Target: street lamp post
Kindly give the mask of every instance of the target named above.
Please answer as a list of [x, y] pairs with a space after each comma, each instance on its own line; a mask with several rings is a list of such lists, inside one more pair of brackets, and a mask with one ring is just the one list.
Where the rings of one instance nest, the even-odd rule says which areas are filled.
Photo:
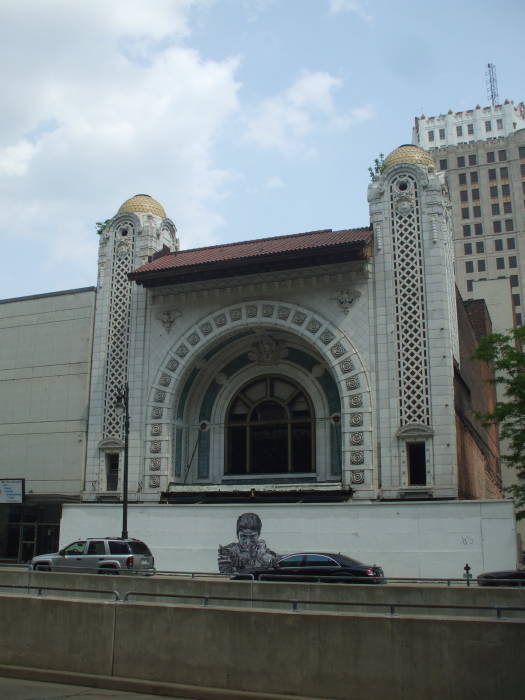
[[115, 405], [117, 409], [123, 413], [124, 421], [124, 454], [123, 477], [122, 512], [122, 538], [127, 540], [128, 536], [127, 521], [128, 499], [128, 468], [129, 440], [129, 387], [127, 382], [122, 385], [116, 398]]

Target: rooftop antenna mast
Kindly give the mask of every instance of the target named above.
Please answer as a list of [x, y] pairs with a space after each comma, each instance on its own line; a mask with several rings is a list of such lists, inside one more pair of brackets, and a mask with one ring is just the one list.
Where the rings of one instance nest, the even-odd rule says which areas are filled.
[[486, 73], [486, 82], [488, 99], [491, 103], [493, 107], [494, 106], [499, 103], [499, 97], [497, 83], [496, 72], [496, 68], [494, 63], [488, 63]]

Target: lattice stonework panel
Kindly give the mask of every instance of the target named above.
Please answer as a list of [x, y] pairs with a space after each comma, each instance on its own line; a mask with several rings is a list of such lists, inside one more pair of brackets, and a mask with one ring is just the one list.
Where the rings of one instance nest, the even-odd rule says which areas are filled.
[[133, 234], [130, 224], [115, 232], [115, 242], [112, 265], [110, 309], [107, 344], [108, 349], [105, 378], [104, 437], [122, 437], [122, 417], [115, 408], [116, 398], [121, 388], [127, 380], [129, 337], [129, 325], [131, 284], [126, 275], [132, 270], [133, 254]]
[[399, 391], [400, 425], [415, 423], [430, 425], [429, 379], [427, 344], [427, 326], [424, 287], [420, 213], [417, 183], [410, 175], [402, 174], [393, 179], [390, 189], [391, 211], [393, 231], [393, 255], [397, 360]]

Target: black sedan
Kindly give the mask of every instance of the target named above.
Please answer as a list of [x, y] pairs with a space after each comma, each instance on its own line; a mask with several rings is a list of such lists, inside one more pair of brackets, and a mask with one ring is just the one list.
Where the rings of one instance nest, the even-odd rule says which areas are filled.
[[481, 573], [477, 578], [478, 585], [483, 586], [518, 586], [525, 587], [525, 568], [521, 569], [509, 570]]
[[367, 583], [385, 583], [383, 570], [380, 566], [363, 564], [340, 553], [319, 553], [305, 552], [291, 554], [279, 557], [270, 567], [264, 568], [249, 569], [236, 574], [231, 578], [238, 580], [312, 582]]

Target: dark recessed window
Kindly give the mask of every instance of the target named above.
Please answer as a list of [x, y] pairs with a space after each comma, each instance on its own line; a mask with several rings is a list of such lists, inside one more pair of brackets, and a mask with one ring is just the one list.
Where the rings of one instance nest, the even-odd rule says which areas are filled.
[[408, 473], [409, 485], [426, 485], [426, 459], [425, 442], [409, 442], [407, 445], [407, 451]]
[[463, 225], [463, 236], [466, 237], [470, 237], [471, 235], [471, 228], [470, 224], [465, 224], [467, 225]]
[[255, 379], [238, 392], [231, 401], [227, 414], [226, 433], [226, 474], [263, 474], [314, 472], [314, 430], [315, 418], [313, 408], [308, 397], [302, 388], [287, 378], [275, 376], [270, 376]]
[[516, 268], [517, 266], [517, 257], [515, 256], [509, 256], [508, 260], [509, 268]]
[[478, 272], [482, 272], [486, 271], [486, 265], [485, 260], [482, 259], [477, 261], [477, 268]]
[[514, 229], [514, 223], [513, 219], [506, 219], [505, 222], [505, 231], [513, 231]]
[[504, 129], [503, 128], [503, 120], [501, 119], [497, 119], [496, 124], [498, 130]]
[[521, 164], [520, 167], [520, 172], [522, 177], [525, 177], [525, 164]]
[[508, 184], [502, 184], [501, 187], [502, 195], [505, 196], [510, 196], [510, 185]]
[[496, 258], [496, 268], [499, 270], [505, 269], [505, 262], [504, 258], [500, 257]]
[[462, 184], [466, 184], [467, 180], [467, 176], [466, 173], [461, 173], [459, 174], [458, 175], [458, 181], [460, 185]]
[[462, 126], [458, 125], [457, 127], [456, 125], [456, 135], [458, 136], [462, 136]]
[[118, 487], [119, 469], [119, 454], [106, 454], [106, 491], [117, 491]]
[[465, 272], [468, 273], [472, 273], [474, 272], [473, 261], [468, 261], [466, 262], [465, 263]]
[[473, 184], [478, 183], [478, 175], [477, 171], [472, 171], [470, 174], [471, 183]]
[[501, 220], [493, 220], [493, 232], [496, 233], [500, 233], [502, 230]]
[[484, 251], [484, 243], [483, 241], [480, 241], [476, 242], [476, 252], [479, 253], [483, 253]]
[[500, 213], [500, 208], [499, 203], [493, 203], [491, 206], [492, 215], [499, 215]]
[[498, 187], [496, 186], [491, 186], [490, 189], [490, 196], [493, 197], [497, 197], [498, 195]]
[[481, 207], [479, 206], [474, 206], [473, 209], [473, 217], [478, 218], [482, 217], [481, 216]]
[[507, 202], [503, 202], [503, 211], [505, 214], [512, 213], [512, 203], [509, 201], [505, 201]]
[[503, 249], [503, 240], [501, 239], [495, 239], [494, 242], [494, 247], [495, 251], [502, 251]]
[[441, 128], [439, 130], [439, 136], [440, 140], [444, 140], [445, 138], [445, 129]]
[[475, 154], [470, 154], [468, 157], [468, 162], [469, 166], [473, 166], [477, 164], [477, 159]]
[[471, 280], [467, 280], [466, 284], [466, 288], [468, 292], [472, 292], [473, 290], [473, 281]]
[[513, 238], [508, 238], [507, 241], [507, 249], [511, 250], [515, 249], [516, 245], [515, 244], [515, 239]]
[[522, 324], [522, 314], [520, 313], [516, 313], [515, 318], [516, 327], [517, 326], [521, 326]]
[[519, 149], [519, 157], [521, 158], [525, 158], [525, 146], [520, 146]]
[[478, 200], [480, 199], [479, 188], [475, 188], [473, 189], [472, 190], [472, 199], [474, 200]]
[[469, 208], [467, 207], [465, 207], [461, 209], [462, 214], [462, 218], [464, 219], [468, 219], [469, 217]]
[[505, 179], [509, 178], [508, 177], [508, 167], [505, 166], [500, 168], [500, 178]]
[[483, 227], [482, 223], [477, 223], [474, 225], [474, 229], [475, 235], [482, 235], [483, 233]]
[[434, 140], [434, 131], [429, 131], [428, 134], [428, 138], [429, 142], [433, 142]]
[[457, 166], [458, 168], [462, 168], [465, 167], [465, 157], [463, 156], [459, 156], [457, 159]]
[[467, 127], [467, 131], [468, 135], [472, 135], [474, 132], [474, 128], [473, 124], [468, 124]]
[[499, 150], [498, 153], [498, 160], [501, 161], [506, 161], [507, 159], [507, 154], [506, 150]]
[[495, 162], [495, 153], [493, 152], [487, 152], [487, 163], [491, 163]]
[[468, 192], [467, 190], [464, 190], [460, 191], [460, 201], [463, 202], [467, 202], [468, 200]]
[[521, 304], [520, 294], [513, 294], [512, 297], [513, 304], [516, 306], [520, 306]]
[[448, 166], [448, 162], [447, 159], [441, 159], [439, 162], [439, 166], [440, 170], [447, 170]]
[[510, 275], [510, 286], [513, 287], [519, 286], [519, 279], [518, 275]]
[[490, 181], [494, 181], [497, 179], [496, 176], [496, 169], [489, 169], [488, 172], [488, 176]]
[[465, 255], [469, 255], [472, 254], [472, 244], [470, 243], [465, 243], [464, 246], [464, 253]]
[[489, 121], [485, 121], [485, 131], [488, 132], [492, 131], [492, 125], [490, 119]]

